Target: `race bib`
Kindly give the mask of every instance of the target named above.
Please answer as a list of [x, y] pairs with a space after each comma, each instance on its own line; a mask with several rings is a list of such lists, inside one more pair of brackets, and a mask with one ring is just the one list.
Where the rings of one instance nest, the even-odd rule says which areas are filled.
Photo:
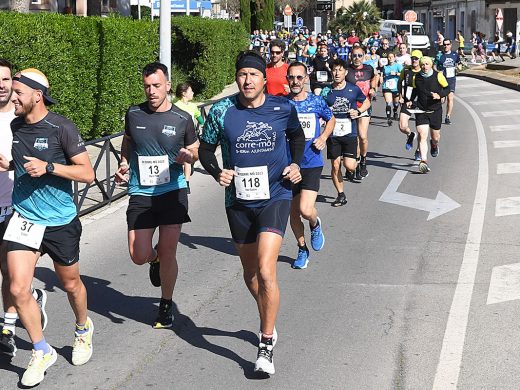
[[455, 67], [449, 67], [451, 68], [446, 68], [446, 78], [452, 78], [456, 76]]
[[382, 66], [386, 66], [388, 63], [388, 59], [386, 58], [380, 58], [380, 65]]
[[320, 82], [327, 82], [328, 78], [328, 73], [325, 71], [317, 71], [317, 81]]
[[16, 242], [37, 250], [40, 248], [42, 242], [46, 227], [41, 225], [30, 222], [20, 215], [19, 213], [15, 211], [9, 222], [9, 224], [4, 235], [4, 240]]
[[154, 186], [164, 184], [170, 182], [170, 174], [169, 170], [168, 155], [162, 156], [138, 156], [139, 170], [140, 180], [140, 184], [144, 186]]
[[262, 166], [243, 168], [235, 167], [235, 171], [238, 175], [234, 177], [234, 181], [236, 192], [236, 198], [244, 200], [263, 200], [270, 199], [270, 193], [267, 166]]
[[413, 88], [408, 86], [406, 87], [405, 88], [405, 96], [408, 101], [410, 101], [412, 96], [413, 90]]
[[397, 88], [397, 79], [393, 78], [385, 81], [385, 89], [388, 89], [393, 90]]
[[298, 116], [299, 119], [303, 130], [304, 130], [306, 141], [315, 137], [316, 125], [316, 115], [313, 113], [299, 113]]
[[347, 135], [351, 133], [352, 131], [352, 122], [350, 118], [336, 118], [336, 123], [333, 132], [333, 136], [339, 137]]

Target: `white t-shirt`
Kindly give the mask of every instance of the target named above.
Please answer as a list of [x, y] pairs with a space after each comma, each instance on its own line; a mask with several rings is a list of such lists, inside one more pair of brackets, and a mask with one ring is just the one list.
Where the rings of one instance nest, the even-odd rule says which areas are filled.
[[[11, 121], [15, 118], [14, 110], [9, 112], [0, 112], [0, 154], [4, 155], [9, 161], [12, 159], [11, 151], [13, 138], [10, 125]], [[0, 172], [0, 207], [10, 206], [12, 203], [12, 194], [14, 178], [14, 171], [7, 172]]]

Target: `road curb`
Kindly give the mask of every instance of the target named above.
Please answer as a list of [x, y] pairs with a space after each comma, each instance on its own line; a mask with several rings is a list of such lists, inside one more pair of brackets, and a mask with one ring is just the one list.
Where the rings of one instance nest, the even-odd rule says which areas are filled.
[[495, 75], [490, 75], [489, 72], [482, 70], [472, 70], [468, 71], [462, 71], [459, 75], [478, 79], [497, 85], [511, 89], [515, 90], [520, 91], [520, 81], [515, 78], [511, 76], [504, 75], [500, 75], [500, 78]]

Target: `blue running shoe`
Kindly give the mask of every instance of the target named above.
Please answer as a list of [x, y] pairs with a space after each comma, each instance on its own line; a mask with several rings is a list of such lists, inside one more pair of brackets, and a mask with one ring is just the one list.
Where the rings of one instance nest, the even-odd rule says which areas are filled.
[[325, 238], [321, 228], [321, 220], [318, 216], [317, 220], [318, 224], [312, 229], [311, 227], [311, 244], [312, 248], [316, 251], [320, 251], [323, 247], [325, 243]]
[[419, 161], [420, 163], [421, 159], [421, 154], [419, 150], [416, 150], [415, 155], [414, 157], [415, 161]]
[[299, 248], [298, 255], [296, 259], [292, 264], [292, 268], [297, 269], [306, 269], [309, 261], [309, 251], [301, 248]]

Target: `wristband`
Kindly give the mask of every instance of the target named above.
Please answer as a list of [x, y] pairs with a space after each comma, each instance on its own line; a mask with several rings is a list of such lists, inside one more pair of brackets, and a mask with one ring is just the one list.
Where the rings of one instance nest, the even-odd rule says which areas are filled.
[[11, 160], [9, 163], [9, 165], [8, 170], [10, 171], [15, 170], [15, 167], [14, 160]]

